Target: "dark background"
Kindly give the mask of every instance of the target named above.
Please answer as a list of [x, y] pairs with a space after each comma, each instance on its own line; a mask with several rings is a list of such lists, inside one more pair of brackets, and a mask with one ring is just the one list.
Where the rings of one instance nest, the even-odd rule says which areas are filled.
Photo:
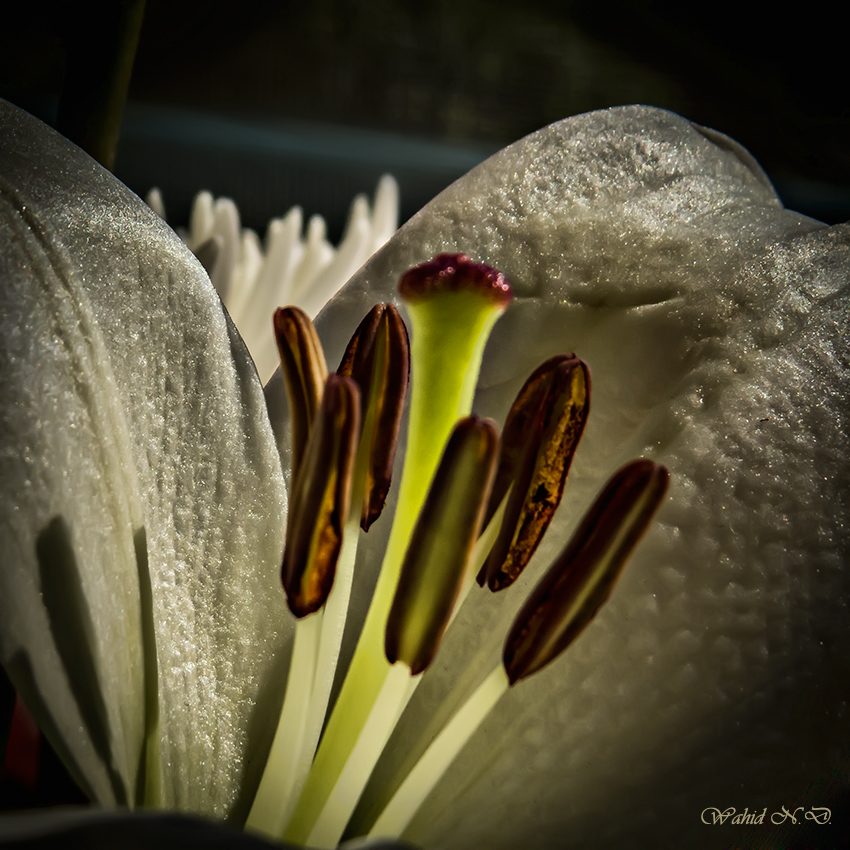
[[[777, 4], [663, 2], [659, 0], [415, 0], [316, 0], [308, 3], [276, 0], [148, 0], [115, 172], [141, 195], [156, 183], [163, 189], [173, 223], [185, 223], [193, 194], [204, 187], [237, 200], [246, 223], [259, 229], [294, 203], [327, 216], [332, 236], [338, 236], [353, 194], [372, 190], [379, 175], [389, 169], [400, 179], [405, 218], [489, 153], [549, 123], [582, 111], [635, 102], [662, 106], [727, 133], [747, 146], [764, 166], [787, 205], [830, 223], [850, 219], [850, 112], [847, 79], [847, 31], [837, 3], [804, 3], [780, 14]], [[102, 3], [29, 1], [3, 4], [0, 20], [0, 95], [53, 122], [71, 48], [80, 31], [100, 32]], [[38, 787], [30, 791], [0, 776], [0, 808], [75, 801], [79, 798], [48, 748], [42, 748]], [[0, 670], [0, 736], [5, 737], [14, 693]]]
[[[838, 4], [802, 4], [789, 13], [741, 2], [697, 4], [636, 0], [603, 3], [598, 0], [421, 0], [417, 2], [333, 0], [300, 3], [277, 0], [148, 0], [115, 172], [140, 194], [156, 183], [162, 187], [172, 222], [184, 223], [192, 194], [203, 187], [235, 198], [248, 225], [260, 227], [293, 204], [328, 215], [331, 233], [337, 236], [353, 193], [372, 190], [379, 174], [390, 170], [400, 179], [405, 217], [487, 154], [551, 122], [584, 111], [637, 101], [665, 107], [731, 135], [750, 149], [768, 172], [787, 205], [831, 223], [850, 219], [850, 153], [845, 28], [836, 18]], [[0, 28], [0, 95], [51, 121], [62, 84], [69, 36], [75, 21], [97, 31], [97, 3], [29, 2], [5, 10]]]

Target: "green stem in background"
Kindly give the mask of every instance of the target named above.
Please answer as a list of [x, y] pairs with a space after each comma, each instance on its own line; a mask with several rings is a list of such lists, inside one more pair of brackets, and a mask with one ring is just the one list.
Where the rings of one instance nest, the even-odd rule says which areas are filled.
[[66, 73], [57, 113], [56, 129], [108, 169], [113, 170], [122, 119], [145, 8], [145, 0], [111, 0], [92, 4], [68, 4]]
[[373, 599], [348, 674], [316, 755], [316, 759], [284, 838], [300, 844], [307, 842], [367, 720], [391, 668], [384, 653], [384, 632], [390, 607], [410, 535], [454, 422], [470, 412], [484, 347], [493, 326], [511, 299], [510, 288], [502, 275], [461, 255], [442, 255], [431, 262], [410, 271], [403, 277], [400, 290], [407, 304], [412, 326], [412, 387], [407, 449], [393, 526]]

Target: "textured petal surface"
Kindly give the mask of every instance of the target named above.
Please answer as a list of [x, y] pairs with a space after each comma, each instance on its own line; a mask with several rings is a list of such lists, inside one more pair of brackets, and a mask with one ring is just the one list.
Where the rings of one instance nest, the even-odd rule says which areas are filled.
[[[158, 655], [164, 805], [221, 816], [238, 815], [249, 802], [239, 789], [256, 783], [275, 720], [259, 712], [279, 709], [283, 684], [278, 656], [288, 617], [277, 576], [286, 506], [281, 472], [254, 367], [201, 267], [182, 244], [144, 204], [75, 147], [23, 112], [0, 102], [0, 310], [0, 449], [2, 564], [0, 571], [0, 654], [12, 678], [87, 790], [101, 803], [136, 800], [144, 730], [142, 617], [152, 606]], [[146, 569], [150, 571], [151, 605], [144, 605]]]
[[[758, 165], [737, 143], [663, 111], [631, 106], [580, 116], [549, 127], [504, 150], [449, 188], [410, 221], [325, 310], [318, 323], [332, 362], [347, 335], [374, 301], [389, 300], [403, 271], [443, 251], [462, 251], [505, 272], [518, 299], [496, 326], [485, 356], [476, 412], [502, 419], [517, 388], [536, 365], [555, 353], [574, 351], [590, 365], [594, 392], [588, 426], [555, 521], [526, 574], [505, 594], [476, 593], [465, 606], [402, 722], [390, 754], [380, 766], [382, 780], [394, 773], [406, 749], [429, 724], [452, 679], [475, 652], [496, 658], [500, 639], [486, 637], [491, 616], [503, 636], [513, 613], [610, 473], [626, 460], [643, 454], [665, 464], [672, 474], [669, 497], [607, 606], [565, 656], [508, 694], [412, 823], [406, 837], [431, 848], [713, 847], [744, 838], [731, 827], [722, 836], [699, 821], [705, 806], [777, 810], [784, 803], [822, 805], [846, 788], [850, 740], [845, 721], [850, 641], [846, 458], [848, 454], [850, 228], [827, 227], [783, 209]], [[380, 798], [380, 781], [367, 794]]]

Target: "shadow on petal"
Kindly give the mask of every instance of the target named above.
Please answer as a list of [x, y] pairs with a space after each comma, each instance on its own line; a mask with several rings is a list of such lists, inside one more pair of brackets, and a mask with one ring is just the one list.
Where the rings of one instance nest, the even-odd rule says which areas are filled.
[[[141, 814], [111, 813], [88, 809], [56, 809], [49, 813], [41, 812], [11, 816], [0, 821], [0, 846], [5, 850], [37, 850], [60, 847], [64, 850], [111, 850], [117, 846], [125, 850], [149, 850], [152, 846], [162, 850], [262, 850], [267, 847], [282, 850], [300, 850], [295, 845], [271, 843], [228, 825], [175, 814]], [[406, 842], [383, 839], [368, 841], [358, 839], [343, 845], [348, 850], [415, 850], [415, 846]]]

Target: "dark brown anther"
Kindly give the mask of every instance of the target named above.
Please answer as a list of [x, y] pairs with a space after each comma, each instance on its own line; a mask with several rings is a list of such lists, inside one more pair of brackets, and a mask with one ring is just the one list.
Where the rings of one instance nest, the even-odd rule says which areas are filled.
[[538, 367], [522, 387], [507, 416], [502, 435], [500, 460], [487, 514], [488, 522], [513, 484], [498, 537], [478, 577], [479, 584], [487, 583], [493, 592], [507, 587], [518, 577], [531, 558], [550, 523], [561, 500], [568, 472], [588, 416], [590, 396], [590, 378], [586, 364], [571, 353], [551, 358]]
[[296, 480], [306, 447], [312, 424], [321, 401], [323, 387], [328, 374], [323, 350], [312, 322], [304, 311], [296, 307], [280, 308], [275, 312], [273, 322], [289, 404], [292, 437], [291, 442], [291, 461], [293, 480]]
[[536, 672], [560, 654], [590, 622], [609, 596], [629, 555], [649, 524], [667, 489], [669, 475], [665, 467], [644, 458], [631, 462], [612, 477], [583, 520], [567, 546], [534, 590], [517, 616], [505, 643], [503, 661], [511, 684]]
[[389, 662], [402, 661], [410, 667], [412, 676], [420, 673], [431, 663], [456, 605], [481, 524], [493, 477], [498, 449], [498, 435], [492, 422], [472, 416], [458, 421], [450, 437], [416, 523], [404, 560], [386, 626], [385, 649]]
[[404, 404], [409, 380], [410, 362], [408, 333], [398, 311], [392, 304], [375, 306], [363, 320], [349, 343], [338, 370], [338, 374], [351, 377], [360, 387], [363, 425], [363, 438], [369, 441], [365, 484], [360, 525], [365, 532], [380, 515], [388, 494]]
[[411, 269], [402, 276], [399, 286], [399, 293], [406, 303], [414, 303], [428, 298], [435, 293], [469, 291], [486, 296], [503, 309], [509, 304], [513, 297], [511, 286], [502, 273], [483, 263], [476, 262], [464, 254], [451, 254], [445, 253], [437, 256], [432, 260]]
[[282, 580], [290, 609], [296, 617], [303, 617], [321, 608], [329, 594], [333, 581], [351, 496], [351, 483], [360, 424], [359, 390], [351, 379], [332, 374], [326, 380], [321, 403], [306, 448], [303, 461], [293, 487], [282, 567]]

